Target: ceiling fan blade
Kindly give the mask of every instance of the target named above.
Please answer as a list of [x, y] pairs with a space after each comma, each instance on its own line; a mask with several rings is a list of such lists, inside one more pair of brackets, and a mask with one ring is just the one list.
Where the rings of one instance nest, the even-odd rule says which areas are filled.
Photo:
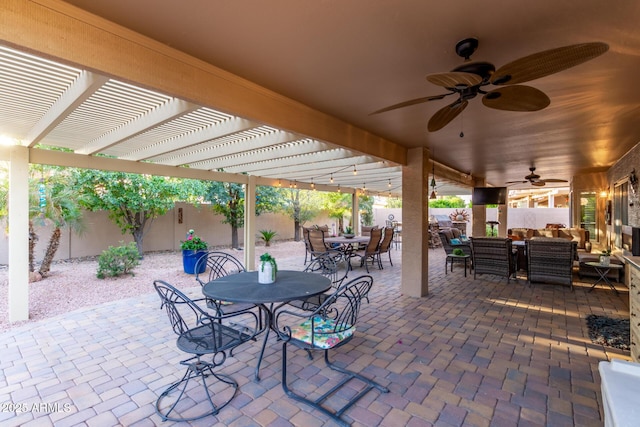
[[515, 60], [499, 68], [493, 75], [490, 82], [495, 85], [514, 84], [526, 82], [559, 72], [577, 65], [592, 59], [606, 52], [610, 48], [606, 43], [597, 42], [570, 45], [540, 52]]
[[533, 181], [532, 180], [531, 185], [541, 187], [541, 186], [545, 186], [545, 182], [543, 181]]
[[372, 115], [396, 109], [418, 104], [430, 101], [443, 99], [445, 97], [454, 93], [454, 92], [444, 94], [424, 97], [411, 100], [389, 106], [371, 113], [368, 115]]
[[550, 100], [545, 93], [533, 87], [522, 85], [513, 85], [498, 88], [490, 91], [483, 97], [482, 102], [485, 106], [499, 110], [514, 111], [537, 111], [545, 108], [550, 104]]
[[526, 180], [522, 180], [520, 181], [509, 181], [504, 184], [522, 184], [530, 182]]
[[547, 183], [565, 183], [569, 181], [562, 179], [544, 179], [539, 181]]
[[433, 132], [437, 131], [441, 129], [445, 126], [464, 110], [468, 104], [468, 100], [456, 100], [455, 102], [442, 108], [435, 113], [431, 118], [428, 123], [428, 131]]
[[482, 82], [482, 77], [476, 74], [464, 72], [448, 72], [446, 73], [441, 73], [431, 74], [426, 77], [429, 82], [447, 88], [454, 88], [463, 89], [478, 85]]

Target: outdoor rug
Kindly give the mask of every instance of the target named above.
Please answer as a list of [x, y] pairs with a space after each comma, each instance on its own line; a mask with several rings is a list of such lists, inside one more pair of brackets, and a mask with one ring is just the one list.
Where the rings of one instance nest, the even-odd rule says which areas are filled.
[[630, 350], [630, 319], [614, 319], [609, 317], [596, 315], [587, 315], [586, 319], [589, 332], [589, 336], [593, 343], [599, 344], [604, 346], [617, 348], [623, 350]]

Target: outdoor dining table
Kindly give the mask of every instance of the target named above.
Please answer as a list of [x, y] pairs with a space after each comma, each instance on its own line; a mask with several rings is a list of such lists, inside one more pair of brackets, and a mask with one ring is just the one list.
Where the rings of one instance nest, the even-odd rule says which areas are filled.
[[324, 240], [326, 244], [339, 244], [342, 248], [343, 253], [344, 251], [344, 258], [347, 262], [348, 271], [352, 269], [351, 265], [350, 260], [354, 253], [359, 248], [360, 244], [368, 244], [370, 240], [370, 236], [355, 236], [351, 237], [339, 236], [334, 236], [332, 237], [326, 237]]
[[277, 274], [276, 281], [270, 284], [262, 284], [258, 282], [258, 271], [236, 273], [213, 280], [204, 285], [202, 291], [206, 297], [217, 300], [240, 303], [250, 303], [262, 308], [266, 314], [267, 327], [261, 350], [255, 370], [255, 381], [260, 381], [259, 370], [266, 346], [270, 331], [273, 327], [273, 309], [274, 303], [283, 303], [295, 300], [302, 300], [325, 292], [331, 288], [331, 283], [330, 279], [320, 274], [288, 270], [279, 270]]

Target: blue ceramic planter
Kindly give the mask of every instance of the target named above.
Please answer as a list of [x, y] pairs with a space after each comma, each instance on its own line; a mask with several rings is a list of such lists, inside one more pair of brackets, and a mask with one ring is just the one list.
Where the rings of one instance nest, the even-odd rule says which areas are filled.
[[[183, 250], [183, 266], [185, 273], [190, 274], [196, 274], [195, 269], [196, 264], [198, 260], [202, 257], [207, 255], [207, 251], [203, 250], [196, 251], [194, 250]], [[199, 267], [198, 274], [203, 273], [206, 269], [206, 262], [202, 262]]]

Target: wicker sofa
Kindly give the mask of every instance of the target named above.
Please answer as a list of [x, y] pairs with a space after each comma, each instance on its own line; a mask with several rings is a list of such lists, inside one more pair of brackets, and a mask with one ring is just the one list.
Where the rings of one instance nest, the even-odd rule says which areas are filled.
[[[593, 268], [586, 265], [587, 262], [595, 262], [599, 261], [599, 252], [591, 253], [591, 246], [589, 231], [582, 228], [556, 228], [535, 229], [527, 228], [514, 228], [508, 230], [509, 237], [515, 240], [529, 240], [536, 237], [553, 238], [562, 238], [567, 240], [576, 242], [576, 257], [574, 261], [574, 266], [577, 267], [579, 278], [588, 277], [599, 277], [597, 272]], [[621, 282], [624, 276], [624, 269], [611, 269], [607, 275], [610, 279]], [[624, 265], [624, 263], [612, 255], [611, 263]]]

